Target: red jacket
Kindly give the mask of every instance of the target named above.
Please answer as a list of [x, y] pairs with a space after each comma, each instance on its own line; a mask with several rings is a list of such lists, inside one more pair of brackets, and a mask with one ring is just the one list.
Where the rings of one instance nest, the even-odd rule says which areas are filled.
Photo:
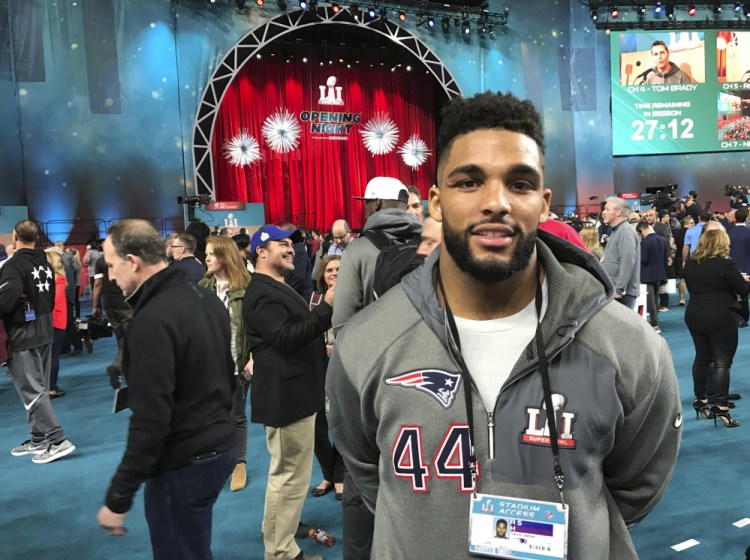
[[66, 279], [64, 275], [59, 275], [55, 274], [55, 290], [54, 307], [52, 311], [52, 316], [53, 328], [65, 330], [67, 323], [67, 312], [66, 289]]

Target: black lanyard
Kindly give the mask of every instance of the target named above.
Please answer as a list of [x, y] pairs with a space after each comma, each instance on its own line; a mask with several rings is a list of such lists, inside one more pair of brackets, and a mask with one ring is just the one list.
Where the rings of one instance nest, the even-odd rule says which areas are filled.
[[[542, 379], [545, 406], [550, 435], [550, 441], [554, 464], [554, 473], [553, 478], [560, 494], [560, 502], [565, 506], [563, 495], [564, 475], [559, 459], [559, 452], [558, 435], [554, 411], [552, 403], [552, 394], [548, 368], [548, 362], [541, 331], [541, 321], [543, 297], [541, 275], [541, 265], [537, 261], [537, 285], [535, 299], [535, 305], [538, 320], [534, 340], [536, 345], [539, 362], [539, 369]], [[450, 332], [450, 336], [456, 348], [455, 357], [461, 370], [464, 388], [465, 400], [470, 439], [470, 455], [469, 460], [475, 496], [478, 488], [477, 477], [478, 467], [474, 444], [475, 439], [471, 384], [472, 380], [469, 369], [461, 353], [460, 338], [453, 314], [448, 303], [447, 297], [438, 267], [437, 280], [439, 288], [443, 296], [444, 306]]]

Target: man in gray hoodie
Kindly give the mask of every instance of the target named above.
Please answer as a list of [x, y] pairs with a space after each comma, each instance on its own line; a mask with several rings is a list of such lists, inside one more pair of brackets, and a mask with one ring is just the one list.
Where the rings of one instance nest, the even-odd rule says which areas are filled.
[[[595, 257], [536, 228], [547, 218], [552, 193], [544, 187], [542, 119], [531, 103], [508, 95], [487, 92], [468, 99], [454, 99], [444, 110], [437, 141], [438, 185], [430, 190], [429, 214], [443, 224], [443, 242], [425, 263], [384, 296], [351, 319], [338, 335], [327, 374], [330, 429], [366, 505], [376, 513], [372, 558], [471, 558], [478, 540], [499, 548], [527, 546], [529, 537], [519, 523], [534, 519], [536, 506], [548, 508], [535, 529], [555, 523], [554, 544], [570, 559], [637, 559], [627, 528], [641, 521], [662, 497], [676, 461], [682, 426], [679, 392], [668, 346], [640, 317], [614, 301], [613, 284]], [[496, 518], [508, 520], [508, 538], [499, 544], [490, 539]], [[478, 535], [470, 524], [497, 505], [504, 509], [489, 517]]]
[[[380, 251], [373, 242], [363, 235], [349, 243], [342, 255], [336, 287], [336, 300], [332, 323], [335, 332], [341, 328], [352, 316], [375, 300], [373, 289], [377, 259]], [[375, 177], [369, 181], [363, 197], [354, 197], [365, 202], [364, 210], [366, 219], [363, 231], [374, 230], [383, 232], [391, 239], [397, 239], [402, 242], [410, 240], [419, 241], [422, 230], [422, 223], [413, 215], [406, 212], [409, 195], [407, 188], [397, 179], [389, 177]]]

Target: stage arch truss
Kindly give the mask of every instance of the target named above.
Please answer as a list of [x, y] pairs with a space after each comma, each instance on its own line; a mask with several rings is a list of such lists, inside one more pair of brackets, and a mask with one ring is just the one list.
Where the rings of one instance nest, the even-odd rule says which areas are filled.
[[442, 62], [421, 40], [402, 27], [388, 20], [359, 21], [364, 18], [364, 12], [360, 12], [360, 18], [356, 19], [347, 8], [335, 13], [328, 7], [320, 7], [313, 11], [298, 10], [284, 13], [252, 30], [235, 44], [217, 67], [204, 91], [198, 107], [193, 132], [193, 160], [196, 194], [208, 194], [212, 200], [216, 200], [216, 189], [214, 183], [213, 157], [211, 148], [214, 128], [218, 111], [227, 88], [243, 66], [257, 54], [275, 40], [306, 27], [317, 25], [349, 25], [388, 37], [398, 46], [407, 50], [422, 63], [449, 99], [462, 95], [459, 85]]

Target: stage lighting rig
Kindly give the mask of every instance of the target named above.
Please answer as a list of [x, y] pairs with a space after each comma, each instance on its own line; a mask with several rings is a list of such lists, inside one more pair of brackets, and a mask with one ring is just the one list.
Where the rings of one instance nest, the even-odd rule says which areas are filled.
[[448, 34], [450, 31], [450, 18], [448, 17], [443, 17], [441, 21], [441, 25], [443, 33]]
[[692, 17], [696, 15], [697, 11], [696, 5], [692, 4], [688, 6], [688, 10], [687, 11], [688, 15]]
[[618, 18], [619, 14], [619, 10], [616, 6], [612, 6], [610, 10], [610, 16], [613, 20], [614, 19]]

